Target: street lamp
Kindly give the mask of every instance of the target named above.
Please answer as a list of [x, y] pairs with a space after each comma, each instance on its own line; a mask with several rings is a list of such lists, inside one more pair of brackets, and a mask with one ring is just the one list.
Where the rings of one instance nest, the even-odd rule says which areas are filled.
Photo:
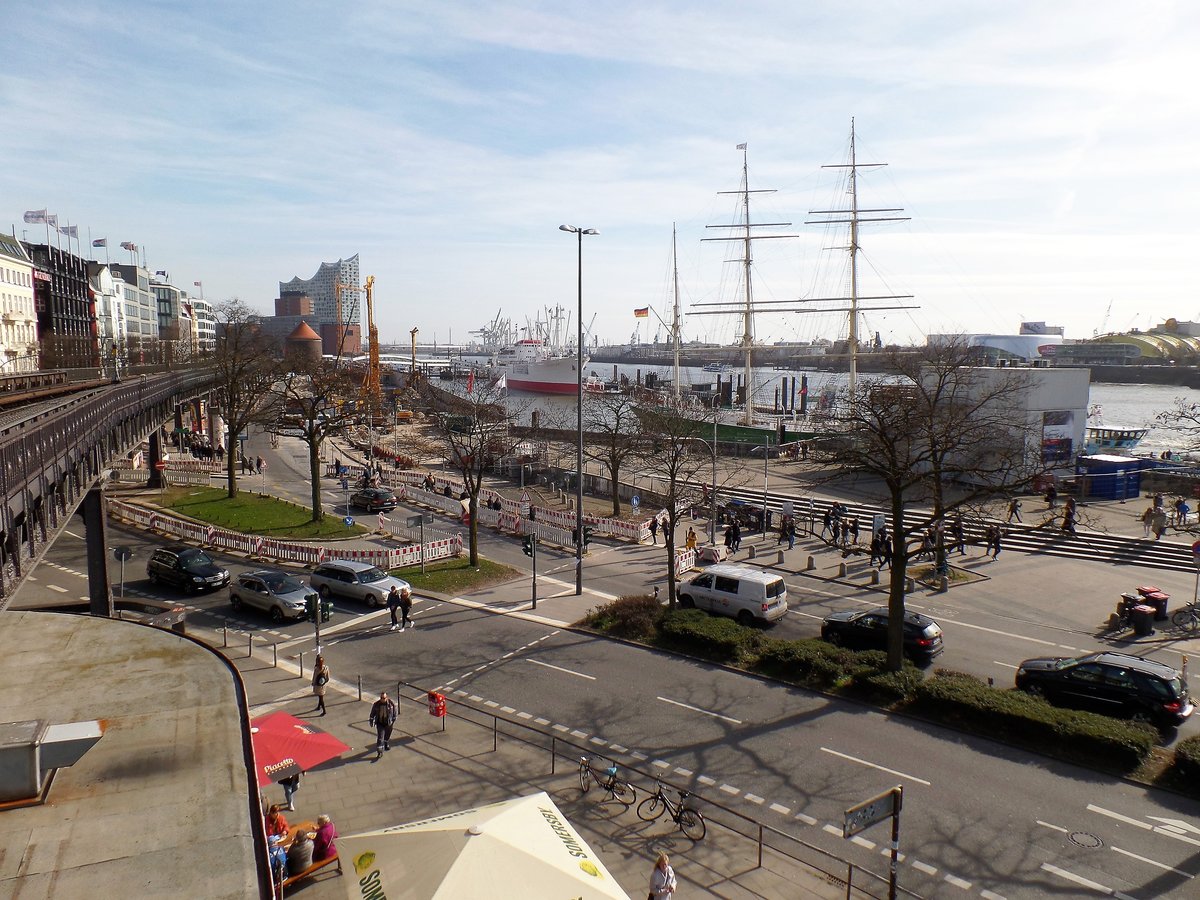
[[577, 483], [576, 510], [576, 596], [582, 595], [583, 525], [582, 503], [583, 495], [583, 434], [582, 411], [583, 328], [582, 289], [582, 236], [587, 235], [597, 235], [598, 230], [567, 225], [561, 225], [559, 230], [577, 234], [578, 257], [577, 268], [578, 275], [577, 344]]

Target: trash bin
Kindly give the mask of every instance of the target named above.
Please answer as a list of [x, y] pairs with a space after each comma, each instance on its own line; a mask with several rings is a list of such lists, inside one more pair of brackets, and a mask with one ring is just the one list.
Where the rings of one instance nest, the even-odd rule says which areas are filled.
[[1167, 606], [1168, 608], [1169, 595], [1160, 591], [1153, 591], [1144, 595], [1142, 602], [1153, 607], [1155, 611], [1154, 617], [1155, 621], [1164, 621], [1168, 619]]
[[1132, 623], [1135, 636], [1148, 636], [1154, 633], [1153, 622], [1155, 611], [1154, 607], [1143, 604], [1139, 604], [1132, 609]]

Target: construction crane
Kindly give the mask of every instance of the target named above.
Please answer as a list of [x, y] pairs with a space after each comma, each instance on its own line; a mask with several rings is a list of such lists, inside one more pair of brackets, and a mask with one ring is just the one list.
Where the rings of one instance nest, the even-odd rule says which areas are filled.
[[337, 349], [335, 355], [340, 358], [345, 348], [346, 337], [349, 331], [350, 322], [357, 314], [356, 306], [347, 317], [343, 317], [342, 292], [346, 290], [357, 290], [356, 285], [339, 282], [334, 282]]
[[363, 386], [370, 418], [373, 424], [376, 417], [382, 415], [381, 377], [378, 332], [373, 313], [373, 288], [375, 277], [372, 275], [367, 277], [364, 287], [367, 301], [368, 337], [368, 364]]

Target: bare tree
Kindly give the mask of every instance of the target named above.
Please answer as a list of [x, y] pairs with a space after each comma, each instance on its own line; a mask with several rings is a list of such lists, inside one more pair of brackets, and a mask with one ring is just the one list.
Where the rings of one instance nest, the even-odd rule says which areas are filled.
[[520, 417], [528, 403], [508, 404], [506, 389], [480, 379], [473, 379], [463, 396], [453, 395], [424, 383], [418, 387], [425, 395], [430, 415], [435, 425], [434, 434], [450, 465], [462, 476], [468, 501], [469, 529], [469, 561], [472, 566], [478, 565], [478, 504], [485, 471], [490, 463], [507, 455], [522, 441], [511, 427]]
[[612, 515], [617, 518], [622, 513], [619, 487], [620, 477], [626, 462], [635, 457], [644, 441], [638, 416], [638, 403], [628, 394], [591, 394], [585, 394], [583, 428], [590, 441], [584, 445], [584, 454], [587, 459], [599, 462], [607, 472], [611, 485]]
[[212, 359], [216, 389], [221, 401], [222, 414], [228, 429], [230, 446], [226, 458], [227, 493], [231, 499], [238, 494], [237, 465], [233, 444], [251, 423], [269, 420], [275, 416], [268, 410], [270, 389], [275, 377], [273, 345], [261, 332], [257, 315], [242, 301], [236, 298], [217, 305], [218, 339]]
[[675, 533], [683, 512], [701, 503], [705, 489], [704, 485], [711, 463], [712, 445], [703, 437], [711, 431], [711, 421], [689, 417], [679, 411], [652, 405], [638, 405], [636, 411], [643, 437], [639, 450], [639, 458], [648, 472], [653, 474], [657, 491], [663, 497], [666, 522], [663, 530], [667, 567], [668, 607], [674, 609], [677, 602], [677, 579]]
[[[888, 667], [899, 670], [903, 657], [903, 621], [910, 538], [944, 525], [946, 515], [973, 506], [1024, 485], [1047, 469], [1041, 443], [1042, 423], [1025, 410], [1028, 383], [1020, 370], [973, 367], [971, 353], [958, 342], [916, 354], [894, 355], [890, 367], [902, 377], [861, 381], [855, 396], [842, 396], [827, 420], [831, 436], [817, 442], [817, 457], [842, 472], [846, 469], [876, 477], [885, 486], [889, 499], [888, 517], [893, 547], [889, 586]], [[952, 493], [945, 488], [950, 481], [957, 485]]]
[[291, 353], [285, 359], [273, 388], [276, 399], [271, 407], [282, 412], [284, 420], [296, 422], [308, 451], [313, 523], [325, 519], [321, 493], [321, 449], [327, 437], [341, 431], [361, 414], [358, 401], [362, 393], [361, 374], [351, 373], [340, 359], [314, 359]]

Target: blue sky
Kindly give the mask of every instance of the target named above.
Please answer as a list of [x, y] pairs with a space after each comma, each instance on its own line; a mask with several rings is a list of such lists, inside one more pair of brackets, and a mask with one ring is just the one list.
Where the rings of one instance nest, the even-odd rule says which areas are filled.
[[[863, 326], [891, 341], [921, 340], [927, 332], [1013, 332], [1023, 318], [1065, 325], [1070, 338], [1200, 316], [1195, 278], [1200, 7], [1184, 2], [739, 2], [376, 2], [58, 2], [25, 5], [0, 35], [0, 223], [21, 235], [23, 210], [45, 208], [96, 237], [135, 242], [182, 287], [200, 279], [210, 300], [237, 296], [268, 312], [280, 280], [311, 275], [321, 261], [360, 253], [363, 275], [374, 274], [381, 339], [403, 343], [415, 325], [423, 339], [460, 340], [498, 313], [523, 323], [549, 304], [576, 304], [576, 238], [557, 230], [563, 222], [598, 229], [584, 244], [584, 318], [603, 342], [630, 338], [633, 308], [651, 304], [669, 319], [671, 227], [677, 222], [681, 294], [686, 304], [734, 297], [738, 280], [705, 225], [731, 222], [741, 163], [736, 144], [748, 142], [751, 187], [778, 189], [755, 200], [753, 219], [792, 222], [797, 239], [757, 244], [755, 293], [766, 300], [841, 294], [845, 259], [824, 249], [843, 241], [804, 223], [809, 210], [841, 204], [834, 165], [845, 161], [851, 116], [855, 117], [860, 161], [889, 163], [860, 177], [861, 205], [904, 208], [909, 222], [863, 229], [862, 293], [913, 294], [920, 309], [868, 314]], [[845, 336], [842, 315], [761, 316], [757, 336], [768, 341]], [[734, 341], [741, 332], [733, 318], [685, 317], [685, 336]]]

